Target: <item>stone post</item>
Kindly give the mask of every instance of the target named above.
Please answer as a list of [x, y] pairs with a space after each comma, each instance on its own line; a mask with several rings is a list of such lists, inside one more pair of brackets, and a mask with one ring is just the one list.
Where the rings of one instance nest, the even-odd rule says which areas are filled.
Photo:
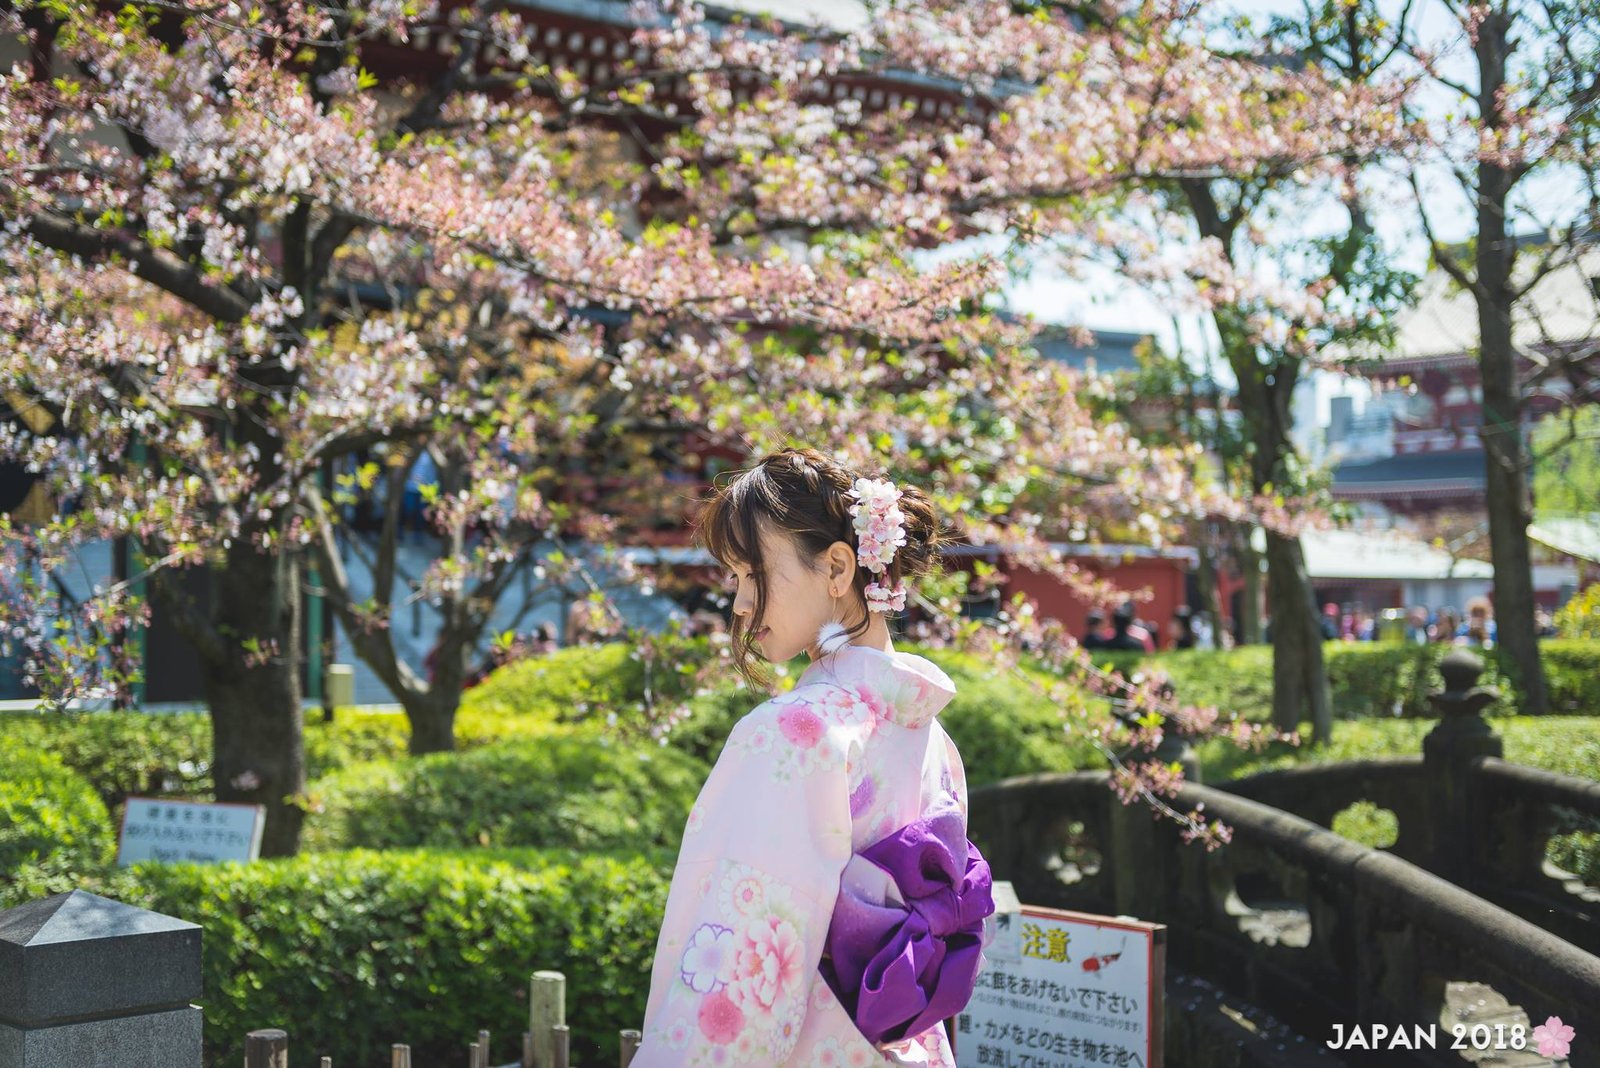
[[202, 1053], [202, 1012], [189, 1002], [201, 994], [201, 927], [77, 889], [0, 912], [0, 1068], [200, 1068]]
[[1430, 871], [1460, 886], [1470, 887], [1473, 835], [1485, 833], [1472, 803], [1469, 769], [1472, 761], [1481, 756], [1503, 757], [1503, 743], [1480, 713], [1499, 696], [1495, 688], [1474, 685], [1485, 666], [1476, 655], [1459, 648], [1443, 658], [1438, 667], [1446, 685], [1443, 691], [1429, 695], [1430, 702], [1442, 718], [1423, 740], [1427, 822], [1427, 846], [1422, 852]]

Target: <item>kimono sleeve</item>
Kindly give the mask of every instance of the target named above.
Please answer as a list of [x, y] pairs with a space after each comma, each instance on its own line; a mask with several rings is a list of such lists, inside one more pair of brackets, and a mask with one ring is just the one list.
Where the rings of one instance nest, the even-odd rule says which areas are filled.
[[772, 1065], [783, 1062], [793, 1050], [803, 1024], [844, 869], [852, 848], [847, 765], [859, 740], [845, 702], [829, 696], [826, 687], [806, 687], [761, 704], [736, 725], [691, 812], [671, 886], [656, 951], [642, 1040], [634, 1068], [668, 1068], [689, 1064]]

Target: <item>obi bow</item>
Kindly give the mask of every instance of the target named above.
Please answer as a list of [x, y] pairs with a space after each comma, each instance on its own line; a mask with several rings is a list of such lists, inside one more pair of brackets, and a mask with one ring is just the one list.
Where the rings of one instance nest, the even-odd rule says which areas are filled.
[[864, 1036], [877, 1045], [915, 1036], [966, 1008], [982, 962], [983, 920], [994, 911], [991, 868], [967, 837], [961, 816], [954, 812], [911, 823], [856, 854], [847, 864], [826, 940], [819, 971]]

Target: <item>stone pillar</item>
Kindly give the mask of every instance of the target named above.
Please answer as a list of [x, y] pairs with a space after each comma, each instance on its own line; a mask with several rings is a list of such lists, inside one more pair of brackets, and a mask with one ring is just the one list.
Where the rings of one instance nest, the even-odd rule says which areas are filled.
[[1442, 718], [1423, 740], [1424, 776], [1426, 785], [1427, 843], [1422, 853], [1430, 871], [1462, 887], [1470, 887], [1473, 836], [1485, 832], [1472, 805], [1468, 766], [1479, 756], [1503, 757], [1503, 743], [1480, 713], [1499, 696], [1496, 688], [1473, 685], [1484, 669], [1481, 659], [1464, 649], [1457, 649], [1443, 658], [1438, 667], [1446, 685], [1443, 691], [1430, 695], [1430, 702]]
[[77, 889], [0, 912], [0, 1068], [200, 1068], [202, 1053], [202, 1013], [189, 1001], [201, 995], [201, 927]]

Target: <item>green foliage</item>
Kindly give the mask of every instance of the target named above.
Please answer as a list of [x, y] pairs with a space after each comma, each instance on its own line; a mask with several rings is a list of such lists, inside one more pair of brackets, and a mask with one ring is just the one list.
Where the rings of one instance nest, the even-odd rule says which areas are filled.
[[1269, 645], [1251, 645], [1226, 651], [1194, 650], [1177, 651], [1151, 656], [1134, 652], [1091, 651], [1093, 663], [1099, 668], [1120, 671], [1126, 678], [1141, 670], [1159, 669], [1167, 673], [1175, 686], [1178, 701], [1198, 706], [1217, 706], [1224, 714], [1234, 713], [1251, 720], [1270, 720], [1272, 698], [1272, 653]]
[[1555, 615], [1555, 624], [1561, 637], [1567, 639], [1581, 639], [1591, 641], [1600, 641], [1600, 583], [1594, 583], [1572, 598]]
[[[1059, 709], [1048, 697], [1013, 676], [997, 674], [973, 656], [928, 649], [922, 653], [945, 670], [956, 686], [957, 695], [941, 714], [941, 722], [961, 753], [969, 785], [975, 787], [1018, 775], [1106, 767], [1106, 761], [1080, 733], [1065, 734], [1066, 723], [1089, 709], [1084, 696], [1075, 694], [1071, 707]], [[1044, 675], [1030, 672], [1035, 682], [1043, 685], [1050, 682]]]
[[[1105, 765], [1089, 743], [1065, 737], [1063, 715], [1083, 710], [1082, 704], [1060, 711], [1042, 692], [1051, 680], [1042, 673], [1029, 672], [1036, 687], [1016, 678], [995, 676], [978, 658], [943, 650], [901, 646], [927, 657], [949, 674], [958, 692], [940, 718], [961, 752], [970, 784], [977, 785], [1019, 774]], [[613, 712], [619, 720], [611, 729], [636, 738], [644, 731], [639, 710], [643, 695], [644, 667], [627, 659], [622, 645], [613, 643], [596, 650], [573, 650], [507, 665], [465, 696], [460, 720], [478, 721], [500, 733], [530, 729], [538, 723], [600, 732]], [[766, 698], [732, 681], [687, 701], [693, 713], [669, 734], [670, 747], [711, 765], [735, 722]], [[786, 666], [791, 679], [798, 676], [808, 662], [803, 657]]]
[[1553, 414], [1540, 420], [1533, 429], [1530, 450], [1535, 459], [1533, 474], [1533, 496], [1540, 512], [1579, 515], [1600, 513], [1600, 449], [1596, 443], [1600, 436], [1600, 408], [1588, 404]]
[[[1380, 757], [1420, 756], [1423, 738], [1438, 721], [1412, 717], [1338, 721], [1329, 744], [1318, 748], [1304, 745], [1297, 748], [1275, 743], [1259, 754], [1246, 753], [1222, 740], [1206, 740], [1197, 747], [1207, 782], [1232, 779], [1282, 767]], [[1600, 779], [1600, 716], [1551, 716], [1537, 717], [1505, 716], [1489, 718], [1504, 742], [1505, 760], [1589, 779]], [[1310, 727], [1302, 724], [1303, 735]]]
[[1381, 808], [1371, 801], [1363, 800], [1353, 803], [1335, 815], [1330, 827], [1334, 832], [1355, 842], [1376, 849], [1390, 848], [1398, 839], [1398, 819], [1392, 810]]
[[469, 751], [355, 765], [310, 785], [313, 808], [306, 822], [301, 846], [310, 851], [350, 848], [525, 846], [595, 849], [676, 848], [689, 809], [709, 769], [695, 759], [670, 749], [620, 746], [596, 737], [550, 737], [542, 740], [505, 742]]
[[1554, 865], [1577, 876], [1582, 882], [1591, 887], [1600, 887], [1600, 832], [1581, 831], [1551, 836], [1547, 845], [1546, 856]]
[[[457, 725], [468, 728], [477, 723], [524, 719], [556, 724], [604, 725], [607, 714], [644, 699], [648, 666], [626, 642], [611, 642], [596, 646], [569, 647], [547, 655], [525, 658], [502, 667], [464, 695]], [[680, 679], [652, 666], [648, 668], [652, 693], [660, 699], [677, 701], [685, 695], [687, 687]], [[686, 644], [705, 646], [704, 639]]]
[[90, 783], [107, 809], [117, 816], [127, 796], [158, 796], [182, 799], [207, 799], [211, 796], [210, 761], [211, 739], [208, 718], [198, 713], [151, 715], [120, 712], [25, 712], [0, 715], [0, 742], [7, 750], [28, 748], [51, 753]]
[[[203, 712], [147, 714], [132, 712], [20, 712], [0, 714], [0, 745], [7, 750], [35, 749], [53, 754], [91, 783], [115, 820], [128, 795], [209, 801], [214, 795], [211, 775], [212, 743], [209, 717]], [[331, 725], [316, 717], [306, 724], [305, 741], [308, 777], [315, 777], [349, 764], [405, 753], [408, 733], [405, 716], [342, 708]]]
[[[1436, 664], [1455, 647], [1443, 644], [1415, 645], [1398, 642], [1326, 642], [1323, 649], [1336, 716], [1347, 719], [1383, 716], [1434, 717], [1427, 695], [1443, 686]], [[1161, 669], [1172, 678], [1180, 701], [1201, 706], [1212, 705], [1256, 722], [1270, 722], [1272, 703], [1272, 655], [1270, 646], [1254, 645], [1225, 651], [1191, 650], [1150, 655], [1094, 652], [1096, 666], [1117, 668], [1126, 675], [1138, 670]], [[1554, 710], [1564, 712], [1600, 712], [1600, 643], [1589, 641], [1545, 640], [1540, 643]], [[1498, 686], [1504, 695], [1511, 692], [1493, 651], [1475, 651], [1486, 663], [1480, 684]], [[1490, 711], [1501, 713], [1512, 711], [1504, 696]]]
[[106, 807], [89, 783], [51, 754], [14, 749], [0, 756], [0, 881], [8, 880], [24, 868], [72, 870], [99, 866], [114, 857], [115, 840]]
[[326, 1055], [343, 1065], [388, 1063], [390, 1043], [407, 1042], [418, 1064], [457, 1063], [480, 1027], [495, 1035], [495, 1063], [512, 1060], [511, 1050], [527, 1023], [526, 985], [533, 970], [564, 971], [575, 1063], [616, 1063], [617, 1028], [641, 1022], [672, 858], [660, 855], [597, 856], [563, 852], [481, 849], [466, 851], [349, 852], [239, 865], [141, 865], [74, 881], [95, 892], [202, 926], [206, 1068], [241, 1064], [244, 1036], [253, 1028], [280, 1027], [288, 1032], [299, 1062]]
[[1568, 713], [1600, 715], [1600, 641], [1547, 639], [1540, 642], [1541, 655], [1544, 665], [1552, 709]]
[[307, 720], [304, 738], [308, 781], [345, 767], [373, 760], [398, 758], [407, 752], [410, 731], [407, 719], [403, 714], [352, 707], [335, 709], [334, 721], [328, 722], [319, 715]]

